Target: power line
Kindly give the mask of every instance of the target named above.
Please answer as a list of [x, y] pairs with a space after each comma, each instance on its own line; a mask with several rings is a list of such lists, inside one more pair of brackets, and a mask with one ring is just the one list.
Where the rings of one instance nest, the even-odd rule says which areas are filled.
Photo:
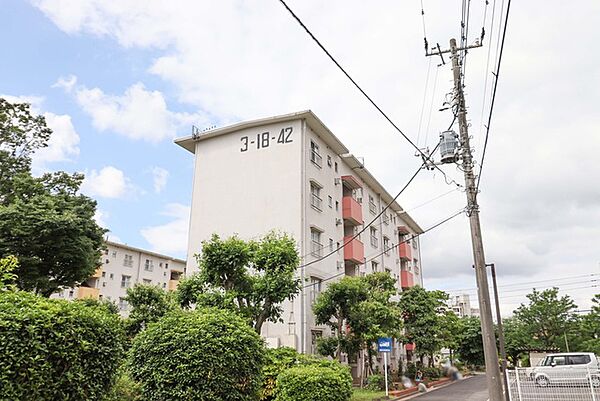
[[508, 0], [504, 26], [503, 31], [501, 44], [497, 67], [495, 75], [495, 79], [494, 86], [488, 119], [484, 143], [484, 146], [480, 163], [479, 174], [477, 179], [476, 192], [478, 191], [482, 174], [487, 147], [492, 115], [495, 102], [498, 81], [505, 40], [508, 20], [510, 8], [511, 0]]
[[[324, 46], [314, 35], [302, 21], [287, 4], [284, 0], [279, 0], [280, 2], [312, 39], [338, 68], [370, 103], [409, 144], [423, 157], [423, 160], [431, 162], [430, 155], [426, 155], [391, 119], [362, 88], [341, 65]], [[438, 166], [432, 163], [432, 166], [441, 172], [446, 178], [446, 173]], [[450, 180], [457, 186], [462, 186], [454, 180]]]
[[[579, 281], [564, 283], [560, 283], [560, 285], [555, 285], [557, 284], [543, 286], [539, 287], [533, 286], [534, 287], [516, 288], [502, 291], [503, 294], [508, 293], [521, 292], [525, 295], [530, 293], [534, 290], [546, 290], [554, 288], [561, 288], [562, 286], [566, 286], [584, 284], [588, 284], [599, 281], [595, 279], [593, 280], [583, 281]], [[458, 295], [475, 295], [472, 291], [468, 292], [464, 292]]]
[[[482, 104], [480, 120], [480, 125], [479, 130], [480, 136], [482, 131], [484, 114], [486, 102], [488, 77], [489, 75], [489, 70], [491, 51], [492, 46], [491, 46], [493, 35], [494, 24], [495, 16], [496, 0], [493, 0], [492, 14], [491, 18], [490, 35], [490, 44], [488, 47], [486, 66], [486, 69], [484, 77], [484, 86], [483, 84], [484, 90], [482, 100]], [[486, 1], [486, 11], [487, 9], [487, 0]], [[485, 20], [484, 25], [485, 27]], [[479, 146], [479, 139], [478, 144]]]
[[425, 105], [427, 92], [429, 81], [429, 77], [432, 61], [431, 57], [430, 59], [429, 57], [428, 69], [427, 70], [425, 87], [424, 91], [423, 96], [422, 106], [420, 116], [418, 130], [416, 143], [419, 145], [420, 136], [421, 132], [422, 125]]
[[[590, 277], [599, 276], [600, 274], [594, 273], [585, 274], [576, 276], [571, 276], [559, 278], [548, 279], [540, 280], [525, 282], [513, 283], [509, 283], [501, 285], [498, 285], [498, 288], [503, 288], [523, 285], [528, 284], [534, 284], [553, 281], [559, 281], [572, 279], [586, 277]], [[447, 292], [449, 291], [455, 293], [462, 291], [478, 290], [476, 287], [469, 287], [471, 288], [452, 289], [448, 289], [442, 290]]]

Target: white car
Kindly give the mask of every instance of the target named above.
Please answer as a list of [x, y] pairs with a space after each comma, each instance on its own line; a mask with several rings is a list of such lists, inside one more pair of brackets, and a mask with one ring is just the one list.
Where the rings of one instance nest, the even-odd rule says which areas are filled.
[[600, 362], [594, 353], [589, 353], [581, 352], [579, 353], [563, 353], [549, 354], [535, 367], [530, 372], [530, 378], [539, 386], [545, 387], [551, 384], [590, 384], [596, 387], [600, 387]]

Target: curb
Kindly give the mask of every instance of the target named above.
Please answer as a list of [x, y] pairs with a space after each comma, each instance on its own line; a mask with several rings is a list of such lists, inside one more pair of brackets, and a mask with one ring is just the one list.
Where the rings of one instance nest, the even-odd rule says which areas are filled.
[[460, 380], [451, 381], [450, 379], [446, 378], [432, 382], [428, 383], [428, 391], [425, 393], [418, 393], [418, 389], [417, 386], [411, 388], [406, 390], [394, 391], [395, 395], [390, 392], [390, 396], [395, 397], [388, 400], [390, 401], [406, 400], [416, 398], [422, 395], [428, 394], [429, 392], [437, 390], [468, 379], [474, 376], [471, 375], [464, 377]]

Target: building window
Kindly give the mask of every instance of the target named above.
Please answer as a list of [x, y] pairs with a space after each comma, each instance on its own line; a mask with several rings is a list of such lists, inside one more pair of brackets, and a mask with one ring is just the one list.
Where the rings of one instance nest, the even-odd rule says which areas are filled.
[[165, 263], [165, 268], [168, 269], [169, 268], [169, 264], [167, 263]]
[[337, 174], [338, 170], [338, 163], [336, 162], [334, 162], [334, 170]]
[[370, 241], [372, 246], [376, 248], [378, 247], [378, 242], [377, 231], [378, 230], [373, 227], [370, 227]]
[[330, 168], [332, 165], [332, 159], [330, 155], [327, 155], [327, 164]]
[[320, 257], [322, 256], [322, 252], [323, 246], [321, 242], [321, 233], [318, 229], [311, 228], [311, 252], [314, 257]]
[[335, 248], [334, 247], [334, 243], [333, 239], [330, 238], [329, 241], [329, 246], [330, 252], [333, 252]]
[[69, 292], [69, 298], [73, 298], [74, 294], [74, 292], [75, 291], [71, 290]]
[[371, 264], [371, 269], [373, 273], [378, 271], [378, 263], [374, 261], [372, 261]]
[[415, 273], [415, 274], [419, 274], [420, 272], [420, 268], [419, 268], [417, 259], [413, 259], [413, 269]]
[[321, 292], [322, 286], [322, 280], [316, 277], [310, 277], [311, 291], [311, 303], [314, 303]]
[[147, 271], [152, 272], [153, 270], [153, 261], [149, 259], [146, 259], [145, 261], [144, 270]]
[[131, 284], [131, 276], [126, 275], [122, 275], [121, 284], [121, 288], [129, 288]]
[[329, 208], [332, 208], [333, 206], [333, 201], [332, 196], [328, 196], [328, 204]]
[[114, 274], [112, 273], [111, 272], [109, 277], [112, 281], [114, 278]]
[[412, 247], [415, 249], [417, 249], [417, 241], [415, 237], [412, 242]]
[[337, 201], [335, 201], [335, 210], [338, 211], [339, 211], [339, 202]]
[[152, 283], [152, 280], [150, 279], [143, 279], [143, 284], [147, 284], [148, 285]]
[[372, 214], [376, 214], [377, 213], [377, 209], [373, 196], [369, 195], [369, 209]]
[[106, 281], [103, 281], [102, 283], [102, 287], [106, 287]]
[[101, 275], [103, 279], [104, 278], [106, 277], [106, 272], [103, 271]]
[[319, 153], [319, 146], [313, 141], [311, 141], [311, 151], [310, 158], [311, 162], [317, 166], [317, 167], [321, 168], [322, 164], [322, 158]]
[[166, 288], [166, 283], [163, 283], [162, 287], [165, 288]]
[[128, 308], [128, 303], [125, 298], [121, 297], [120, 296], [118, 306], [120, 311], [126, 311]]
[[322, 211], [322, 201], [320, 195], [321, 187], [316, 184], [317, 183], [311, 182], [311, 206], [318, 210], [318, 211]]
[[384, 213], [382, 216], [383, 223], [387, 225], [389, 225], [390, 220], [388, 215]]
[[117, 251], [112, 251], [112, 257], [115, 258], [117, 257]]
[[389, 257], [390, 251], [389, 253], [390, 247], [390, 242], [389, 238], [384, 236], [383, 239], [383, 246], [385, 255], [388, 255]]
[[317, 352], [317, 344], [319, 339], [322, 338], [323, 332], [322, 330], [311, 330], [311, 354], [316, 354]]
[[132, 267], [133, 265], [133, 259], [132, 255], [125, 254], [124, 256], [124, 260], [123, 265], [127, 267]]

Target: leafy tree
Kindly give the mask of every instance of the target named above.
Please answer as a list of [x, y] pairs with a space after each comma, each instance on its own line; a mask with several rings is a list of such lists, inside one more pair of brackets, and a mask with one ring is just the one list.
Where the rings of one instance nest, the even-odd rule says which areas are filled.
[[0, 291], [9, 290], [15, 290], [15, 283], [17, 275], [12, 272], [17, 268], [18, 264], [18, 260], [13, 256], [8, 256], [5, 258], [0, 259]]
[[538, 342], [541, 347], [548, 348], [557, 347], [565, 351], [564, 335], [574, 326], [576, 305], [568, 295], [559, 298], [558, 293], [558, 288], [552, 288], [540, 292], [534, 289], [532, 293], [527, 295], [529, 301], [529, 305], [522, 304], [518, 309], [514, 311], [514, 316], [523, 324], [523, 328], [525, 332], [529, 337]]
[[415, 344], [417, 353], [422, 361], [424, 356], [430, 356], [430, 364], [433, 364], [433, 355], [440, 350], [444, 342], [442, 331], [443, 316], [445, 312], [445, 301], [449, 296], [442, 291], [428, 291], [419, 286], [415, 286], [408, 289], [401, 293], [400, 306], [405, 326], [405, 335], [407, 342]]
[[0, 203], [4, 203], [6, 197], [10, 194], [12, 179], [22, 173], [28, 174], [31, 166], [31, 156], [36, 150], [47, 146], [52, 132], [47, 126], [44, 116], [35, 116], [31, 114], [30, 104], [24, 103], [11, 103], [0, 97]]
[[99, 227], [93, 218], [96, 210], [96, 202], [85, 196], [76, 194], [84, 177], [79, 174], [70, 175], [60, 172], [36, 178], [23, 174], [13, 178], [11, 202], [7, 204], [0, 204], [0, 256], [13, 255], [19, 259], [19, 265], [15, 272], [18, 276], [17, 283], [19, 288], [47, 296], [62, 288], [75, 286], [90, 277], [98, 267], [105, 229]]
[[128, 335], [134, 336], [150, 324], [156, 322], [166, 314], [176, 309], [176, 305], [171, 294], [166, 292], [157, 286], [142, 284], [136, 284], [134, 287], [127, 289], [127, 293], [126, 300], [132, 308], [126, 321], [126, 328]]
[[440, 317], [440, 327], [441, 331], [440, 334], [442, 342], [442, 346], [448, 348], [450, 351], [450, 360], [453, 364], [454, 355], [454, 351], [456, 351], [459, 345], [459, 340], [463, 327], [460, 320], [456, 314], [451, 311], [447, 310]]
[[532, 338], [528, 335], [522, 322], [514, 317], [503, 319], [503, 330], [505, 342], [505, 349], [507, 356], [508, 362], [516, 366], [523, 349], [530, 348], [535, 348]]
[[44, 117], [32, 115], [28, 104], [12, 104], [0, 98], [0, 258], [13, 255], [20, 261], [15, 271], [19, 288], [47, 296], [60, 289], [77, 285], [92, 275], [98, 264], [105, 230], [101, 229], [93, 219], [96, 208], [95, 200], [77, 194], [84, 175], [61, 172], [35, 177], [31, 176], [31, 156], [38, 149], [46, 147], [52, 132], [46, 125]]
[[202, 254], [196, 256], [200, 269], [198, 273], [182, 281], [178, 286], [177, 297], [183, 307], [188, 307], [194, 304], [204, 306], [216, 306], [235, 310], [250, 321], [258, 334], [266, 321], [281, 322], [282, 302], [295, 296], [300, 291], [300, 280], [294, 275], [299, 262], [295, 241], [287, 235], [270, 232], [257, 241], [245, 241], [234, 236], [224, 240], [214, 234], [211, 239], [202, 243]]
[[583, 316], [580, 321], [578, 333], [583, 340], [579, 350], [580, 351], [595, 352], [598, 356], [600, 353], [600, 294], [596, 294], [593, 298], [591, 312], [588, 314]]
[[461, 334], [458, 340], [458, 346], [457, 350], [460, 356], [461, 360], [468, 364], [473, 365], [481, 366], [485, 364], [484, 355], [483, 343], [480, 319], [475, 317], [465, 317], [461, 319]]
[[100, 308], [102, 310], [110, 314], [119, 315], [119, 308], [117, 304], [113, 301], [106, 299], [96, 299], [89, 297], [85, 297], [87, 298], [77, 299], [73, 301], [84, 305], [90, 307]]

